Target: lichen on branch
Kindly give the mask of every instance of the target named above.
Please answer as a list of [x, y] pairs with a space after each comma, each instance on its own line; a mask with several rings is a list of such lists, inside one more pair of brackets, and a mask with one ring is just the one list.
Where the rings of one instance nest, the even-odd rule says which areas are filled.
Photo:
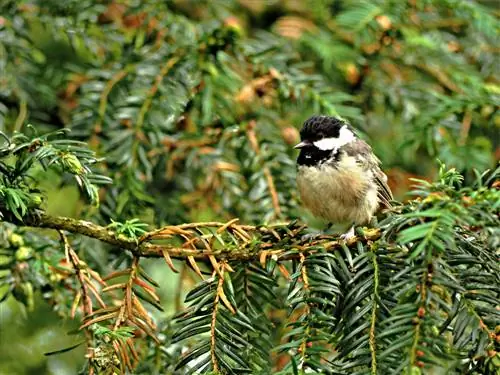
[[[48, 215], [43, 212], [28, 216], [21, 222], [15, 218], [11, 218], [13, 223], [22, 226], [51, 229], [63, 231], [76, 235], [81, 235], [98, 240], [131, 252], [135, 256], [153, 258], [164, 258], [166, 252], [171, 259], [186, 259], [190, 257], [197, 259], [207, 258], [212, 255], [219, 260], [261, 260], [269, 256], [274, 256], [284, 260], [300, 257], [299, 253], [313, 247], [319, 246], [326, 251], [333, 251], [341, 247], [341, 242], [334, 236], [322, 235], [312, 240], [307, 235], [306, 227], [294, 221], [288, 223], [258, 226], [237, 224], [237, 220], [232, 220], [226, 223], [218, 222], [201, 222], [167, 226], [145, 233], [137, 239], [130, 238], [106, 227], [88, 221], [65, 217]], [[364, 238], [354, 238], [346, 244], [352, 245], [359, 241], [363, 242], [377, 240], [380, 236], [380, 229], [369, 229], [364, 232]], [[298, 254], [288, 254], [284, 257], [280, 256], [291, 249], [296, 249]]]

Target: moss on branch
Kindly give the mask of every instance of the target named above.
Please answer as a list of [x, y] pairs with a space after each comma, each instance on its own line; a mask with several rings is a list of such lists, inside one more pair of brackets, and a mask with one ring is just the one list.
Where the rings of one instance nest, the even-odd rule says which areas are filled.
[[[87, 221], [67, 217], [53, 216], [42, 213], [27, 217], [22, 223], [17, 220], [4, 219], [20, 226], [51, 229], [64, 231], [74, 234], [86, 236], [129, 251], [136, 256], [142, 257], [161, 258], [165, 257], [165, 252], [173, 259], [185, 259], [189, 257], [200, 259], [213, 256], [219, 260], [255, 260], [264, 259], [268, 256], [275, 256], [283, 260], [288, 259], [299, 258], [299, 254], [304, 251], [313, 252], [318, 248], [329, 251], [334, 251], [342, 246], [336, 237], [324, 235], [312, 240], [304, 238], [305, 226], [299, 225], [295, 222], [263, 226], [237, 225], [237, 218], [226, 223], [218, 222], [208, 222], [190, 223], [165, 227], [147, 232], [137, 240], [129, 238], [106, 227]], [[376, 229], [365, 230], [365, 238], [354, 238], [347, 243], [348, 247], [359, 241], [365, 242], [377, 240], [380, 236], [380, 230]], [[230, 238], [230, 243], [224, 240]]]

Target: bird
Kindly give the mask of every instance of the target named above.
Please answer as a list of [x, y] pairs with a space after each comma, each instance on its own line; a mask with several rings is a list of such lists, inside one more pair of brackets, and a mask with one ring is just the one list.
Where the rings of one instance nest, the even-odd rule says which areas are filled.
[[380, 167], [381, 162], [374, 154], [370, 145], [356, 135], [355, 129], [346, 121], [339, 117], [319, 115], [315, 115], [305, 121], [300, 132], [300, 142], [293, 147], [300, 150], [297, 160], [297, 169], [296, 180], [299, 193], [302, 203], [314, 216], [325, 220], [333, 224], [349, 229], [339, 237], [346, 242], [355, 236], [355, 226], [368, 224], [379, 209], [390, 208], [393, 195], [387, 181], [387, 177]]

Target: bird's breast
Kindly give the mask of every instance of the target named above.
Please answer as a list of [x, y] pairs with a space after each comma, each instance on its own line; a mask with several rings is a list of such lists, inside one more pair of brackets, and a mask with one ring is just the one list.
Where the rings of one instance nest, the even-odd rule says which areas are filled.
[[378, 205], [376, 186], [372, 182], [372, 177], [370, 173], [356, 162], [355, 157], [345, 156], [333, 165], [325, 163], [317, 166], [299, 166], [297, 172], [297, 184], [303, 204], [315, 215], [334, 223], [354, 222], [360, 224], [368, 221], [376, 210]]

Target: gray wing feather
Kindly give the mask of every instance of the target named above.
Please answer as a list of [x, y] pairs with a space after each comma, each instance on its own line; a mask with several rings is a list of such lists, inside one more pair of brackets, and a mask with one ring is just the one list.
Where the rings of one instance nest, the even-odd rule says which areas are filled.
[[378, 197], [381, 204], [387, 208], [392, 208], [390, 201], [393, 200], [393, 195], [391, 190], [387, 183], [387, 177], [378, 167], [378, 171], [375, 174], [375, 181], [377, 185], [378, 189]]
[[343, 147], [343, 150], [350, 156], [356, 157], [358, 162], [372, 171], [378, 192], [378, 198], [382, 206], [388, 208], [392, 207], [390, 201], [393, 200], [393, 195], [390, 188], [387, 183], [387, 177], [380, 168], [380, 160], [374, 155], [370, 146], [362, 140], [359, 139]]

